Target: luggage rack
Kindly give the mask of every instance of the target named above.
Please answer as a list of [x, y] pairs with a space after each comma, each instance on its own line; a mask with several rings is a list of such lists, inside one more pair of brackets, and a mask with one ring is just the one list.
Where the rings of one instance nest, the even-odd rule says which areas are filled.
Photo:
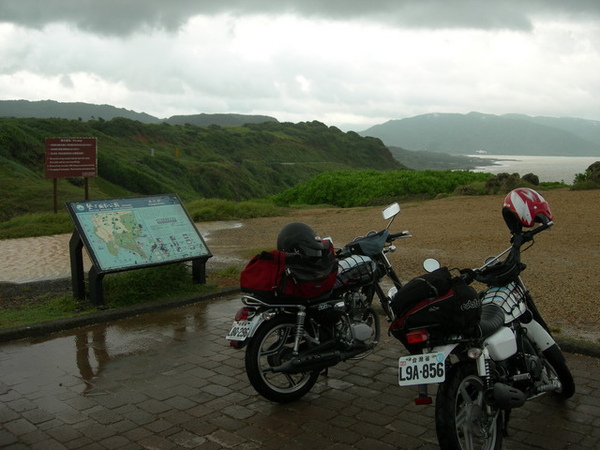
[[243, 295], [241, 300], [244, 305], [249, 306], [255, 306], [253, 307], [263, 306], [277, 308], [306, 308], [306, 305], [289, 303], [279, 303], [267, 302], [259, 298], [249, 295]]

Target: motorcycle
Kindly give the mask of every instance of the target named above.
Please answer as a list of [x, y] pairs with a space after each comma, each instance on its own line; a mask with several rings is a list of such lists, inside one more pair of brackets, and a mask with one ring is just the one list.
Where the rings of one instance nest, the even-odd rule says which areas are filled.
[[[511, 246], [478, 269], [463, 269], [450, 280], [450, 293], [440, 293], [436, 297], [410, 306], [410, 311], [401, 308], [403, 290], [399, 290], [392, 304], [398, 316], [390, 327], [390, 332], [402, 341], [411, 354], [398, 359], [398, 381], [400, 386], [417, 386], [416, 404], [431, 404], [432, 400], [428, 393], [428, 385], [439, 383], [435, 407], [436, 432], [441, 449], [500, 449], [507, 431], [511, 410], [540, 395], [551, 392], [565, 400], [574, 394], [575, 384], [564, 357], [520, 276], [526, 265], [520, 261], [523, 244], [530, 243], [523, 251], [533, 245], [535, 235], [551, 228], [554, 222], [542, 217], [541, 225], [528, 231], [520, 231], [512, 235]], [[476, 315], [457, 327], [437, 321], [428, 322], [425, 316], [430, 315], [435, 308], [444, 308], [444, 301], [460, 302], [461, 312], [475, 311]], [[435, 259], [425, 261], [427, 277], [445, 270]], [[469, 285], [473, 280], [486, 284], [486, 289], [478, 293]], [[456, 296], [457, 287], [463, 287], [463, 296]], [[465, 286], [475, 292], [474, 296], [464, 290]], [[411, 323], [412, 315], [419, 316]]]
[[357, 238], [336, 252], [337, 275], [331, 291], [315, 299], [304, 299], [255, 295], [242, 295], [243, 306], [237, 312], [231, 328], [226, 338], [232, 347], [239, 349], [245, 348], [245, 368], [250, 383], [259, 394], [269, 400], [280, 403], [290, 402], [300, 398], [310, 391], [323, 371], [343, 361], [363, 359], [370, 354], [379, 342], [381, 330], [378, 314], [373, 307], [373, 299], [376, 294], [389, 320], [394, 318], [389, 306], [390, 300], [381, 284], [384, 277], [388, 278], [398, 290], [402, 285], [386, 254], [397, 250], [393, 243], [397, 239], [412, 237], [408, 231], [392, 233], [388, 230], [401, 207], [395, 202], [382, 211], [383, 219], [388, 221], [387, 226], [380, 232], [373, 231], [364, 236]]

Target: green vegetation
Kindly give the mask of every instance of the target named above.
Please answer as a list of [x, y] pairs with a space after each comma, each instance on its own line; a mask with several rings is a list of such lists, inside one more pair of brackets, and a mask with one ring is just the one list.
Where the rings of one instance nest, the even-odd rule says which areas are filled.
[[159, 300], [168, 300], [203, 295], [215, 290], [215, 286], [196, 284], [192, 282], [191, 274], [185, 263], [171, 264], [124, 272], [108, 275], [103, 282], [105, 302], [106, 306], [115, 308]]
[[38, 297], [33, 304], [26, 304], [19, 307], [7, 308], [3, 309], [0, 318], [0, 328], [16, 327], [36, 323], [71, 317], [81, 314], [81, 310], [76, 300], [71, 297], [67, 297], [53, 298], [50, 295]]
[[[111, 308], [125, 307], [142, 303], [191, 297], [207, 294], [215, 291], [218, 287], [213, 284], [193, 284], [190, 272], [185, 263], [178, 263], [107, 275], [103, 283], [104, 289], [105, 305]], [[0, 328], [14, 327], [86, 314], [96, 311], [96, 308], [86, 302], [82, 303], [70, 296], [55, 297], [51, 294], [45, 294], [32, 301], [22, 302], [17, 301], [13, 306], [3, 308], [0, 318]], [[239, 272], [232, 269], [226, 273], [218, 274], [217, 277], [228, 277], [239, 276]]]
[[35, 213], [19, 215], [14, 217], [8, 221], [0, 222], [0, 239], [6, 239], [30, 237], [45, 236], [59, 234], [72, 233], [74, 228], [72, 220], [67, 212], [55, 213]]
[[389, 172], [367, 171], [351, 171], [331, 172], [319, 175], [307, 182], [297, 185], [274, 197], [274, 201], [280, 205], [303, 204], [309, 205], [326, 204], [342, 207], [353, 207], [382, 204], [401, 198], [421, 196], [431, 198], [437, 195], [453, 193], [458, 187], [465, 185], [477, 185], [481, 186], [490, 178], [490, 174], [464, 171], [434, 171], [430, 170], [418, 172], [405, 170]]
[[584, 173], [576, 174], [572, 188], [572, 189], [577, 190], [600, 189], [600, 162], [596, 162], [589, 166]]
[[[60, 119], [26, 119], [0, 118], [0, 176], [3, 193], [10, 192], [10, 196], [0, 195], [0, 222], [25, 213], [53, 211], [53, 181], [44, 177], [45, 137], [96, 137], [98, 141], [98, 177], [89, 179], [89, 199], [95, 199], [175, 193], [185, 202], [201, 199], [215, 198], [238, 201], [269, 197], [323, 172], [352, 169], [395, 170], [404, 168], [391, 154], [379, 139], [362, 137], [353, 132], [346, 133], [318, 122], [292, 124], [275, 122], [226, 127], [215, 126], [201, 127], [191, 125], [147, 124], [127, 119], [81, 121]], [[83, 179], [59, 179], [57, 185], [59, 210], [68, 201], [84, 200]]]

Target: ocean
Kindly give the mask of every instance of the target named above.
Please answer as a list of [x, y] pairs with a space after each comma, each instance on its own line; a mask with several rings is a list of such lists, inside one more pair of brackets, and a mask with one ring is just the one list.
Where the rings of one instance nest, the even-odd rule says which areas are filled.
[[584, 173], [589, 166], [596, 161], [600, 161], [600, 155], [595, 157], [542, 156], [497, 155], [475, 154], [468, 156], [486, 159], [490, 159], [499, 160], [493, 165], [476, 167], [473, 171], [480, 172], [487, 172], [495, 174], [500, 173], [518, 173], [522, 176], [529, 173], [532, 173], [538, 176], [540, 181], [549, 182], [563, 182], [569, 185], [573, 183], [576, 174], [580, 173]]

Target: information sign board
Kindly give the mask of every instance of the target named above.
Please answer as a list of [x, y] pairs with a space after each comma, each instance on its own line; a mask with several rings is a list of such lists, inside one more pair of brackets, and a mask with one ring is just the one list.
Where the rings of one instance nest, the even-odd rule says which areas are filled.
[[205, 260], [212, 256], [206, 244], [176, 194], [78, 202], [68, 202], [67, 207], [86, 248], [98, 272], [116, 271], [201, 258]]
[[97, 138], [45, 138], [45, 174], [46, 178], [60, 178], [93, 177], [97, 176]]

